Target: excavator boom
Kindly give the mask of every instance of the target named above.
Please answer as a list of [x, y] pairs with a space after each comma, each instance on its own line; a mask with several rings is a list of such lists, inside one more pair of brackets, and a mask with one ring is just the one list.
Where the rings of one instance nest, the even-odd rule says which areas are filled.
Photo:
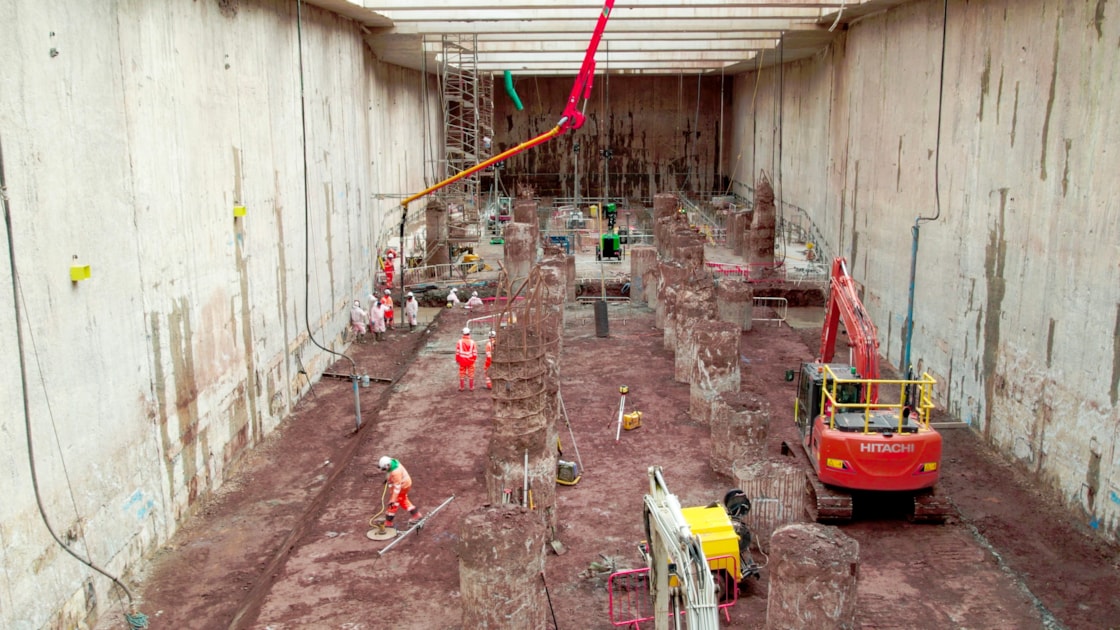
[[832, 266], [829, 297], [821, 339], [820, 363], [831, 363], [834, 356], [839, 324], [842, 319], [855, 355], [852, 362], [860, 379], [879, 379], [878, 360], [878, 345], [877, 330], [858, 296], [854, 281], [848, 272], [846, 259], [837, 256]]

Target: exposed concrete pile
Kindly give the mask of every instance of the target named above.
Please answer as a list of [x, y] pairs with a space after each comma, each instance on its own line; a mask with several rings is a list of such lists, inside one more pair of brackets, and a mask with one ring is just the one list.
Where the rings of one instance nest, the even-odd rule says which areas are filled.
[[524, 223], [512, 222], [507, 224], [503, 232], [504, 244], [504, 268], [515, 292], [528, 276], [536, 256], [536, 249], [532, 225]]
[[651, 292], [656, 293], [656, 287], [648, 288], [646, 283], [651, 270], [655, 270], [658, 263], [656, 247], [649, 245], [638, 245], [630, 248], [630, 299], [632, 303], [644, 303], [648, 305], [647, 294]]
[[425, 263], [431, 265], [450, 263], [448, 250], [446, 246], [448, 235], [447, 214], [446, 209], [442, 203], [433, 199], [428, 202], [425, 212], [426, 236], [426, 247], [427, 257]]
[[535, 260], [536, 249], [540, 246], [539, 231], [538, 204], [536, 200], [532, 198], [519, 197], [513, 201], [512, 218], [512, 222], [517, 223], [525, 224], [531, 227], [531, 237], [532, 249], [535, 257], [530, 260]]
[[679, 197], [672, 193], [659, 193], [654, 196], [653, 205], [654, 237], [657, 248], [663, 251], [665, 246], [668, 242], [668, 227], [677, 214], [680, 207]]
[[806, 470], [792, 460], [752, 460], [744, 455], [734, 467], [734, 476], [738, 481], [738, 486], [752, 500], [752, 507], [746, 522], [762, 550], [768, 552], [771, 534], [778, 528], [787, 524], [805, 521]]
[[755, 193], [755, 201], [749, 237], [749, 242], [744, 255], [750, 264], [774, 264], [774, 252], [776, 217], [774, 201], [774, 193], [769, 181], [764, 177], [758, 182]]
[[[675, 371], [682, 369], [682, 358], [686, 355], [692, 356], [690, 370], [685, 381], [690, 384], [690, 404], [689, 413], [693, 420], [701, 424], [709, 424], [712, 416], [712, 408], [721, 394], [740, 392], [741, 381], [740, 362], [741, 332], [737, 326], [725, 322], [707, 321], [698, 324], [683, 340], [679, 340], [675, 363]], [[730, 468], [724, 474], [730, 474]]]
[[536, 496], [554, 489], [556, 469], [555, 440], [555, 423], [548, 419], [546, 405], [546, 343], [539, 334], [528, 326], [524, 314], [518, 313], [518, 324], [499, 330], [490, 373], [493, 384], [493, 428], [488, 450], [486, 482], [489, 503], [502, 505], [504, 489], [515, 489], [514, 501], [520, 501], [516, 494], [522, 489], [527, 474], [529, 485]]
[[565, 290], [565, 301], [569, 303], [575, 303], [577, 300], [576, 285], [577, 272], [576, 274], [576, 259], [574, 254], [565, 257], [565, 275], [566, 279]]
[[[561, 418], [559, 393], [565, 294], [567, 286], [565, 269], [566, 263], [564, 256], [544, 258], [540, 263], [539, 306], [539, 315], [527, 312], [526, 319], [531, 325], [536, 318], [544, 345], [545, 372], [543, 382], [545, 399], [544, 410], [548, 428], [545, 444], [556, 444]], [[534, 490], [535, 509], [541, 511], [551, 540], [554, 536], [557, 524], [555, 471], [557, 470], [559, 455], [555, 448], [546, 450], [544, 463], [552, 472], [552, 483], [545, 483]], [[531, 299], [529, 308], [535, 308]]]
[[779, 529], [772, 535], [770, 558], [771, 573], [767, 603], [767, 628], [782, 628], [852, 629], [856, 627], [856, 596], [859, 567], [859, 544], [837, 528], [814, 524], [790, 524]]
[[750, 229], [753, 216], [753, 211], [737, 211], [729, 215], [727, 225], [727, 247], [737, 256], [742, 256], [747, 245], [750, 239]]
[[750, 284], [739, 278], [729, 277], [720, 279], [716, 285], [715, 293], [717, 316], [719, 320], [739, 325], [741, 331], [748, 331], [752, 329], [753, 308], [753, 291]]
[[736, 471], [762, 461], [765, 456], [765, 447], [769, 432], [771, 409], [766, 402], [748, 394], [733, 391], [720, 394], [711, 407], [710, 422], [711, 434], [710, 461], [715, 472], [735, 477]]
[[[661, 274], [657, 313], [659, 325], [663, 327], [665, 348], [676, 351], [679, 336], [694, 328], [698, 323], [715, 318], [715, 291], [712, 279], [704, 264], [704, 237], [690, 229], [677, 227], [670, 235], [668, 250], [668, 261], [659, 266]], [[678, 376], [677, 380], [687, 383], [687, 378]]]
[[547, 624], [548, 601], [539, 581], [545, 566], [545, 525], [531, 511], [520, 508], [498, 507], [483, 507], [470, 513], [461, 520], [458, 545], [462, 628], [485, 628], [491, 630], [517, 630], [523, 628], [544, 628]]
[[700, 383], [703, 387], [713, 390], [738, 391], [740, 385], [738, 358], [741, 334], [737, 327], [714, 319], [715, 310], [709, 286], [698, 290], [687, 290], [678, 294], [686, 300], [678, 306], [674, 320], [676, 347], [674, 366], [674, 380], [683, 383]]

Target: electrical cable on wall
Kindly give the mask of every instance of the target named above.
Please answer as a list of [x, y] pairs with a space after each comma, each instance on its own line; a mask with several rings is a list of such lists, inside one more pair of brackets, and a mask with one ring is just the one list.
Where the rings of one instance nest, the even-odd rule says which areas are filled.
[[908, 294], [908, 302], [905, 327], [904, 355], [902, 363], [899, 367], [910, 379], [912, 372], [911, 352], [913, 327], [913, 310], [915, 291], [916, 265], [921, 224], [939, 220], [941, 212], [940, 199], [940, 153], [943, 106], [943, 96], [945, 80], [945, 61], [947, 45], [947, 20], [948, 0], [943, 0], [943, 18], [936, 129], [934, 173], [934, 194], [936, 213], [931, 217], [917, 216], [911, 229], [912, 237], [912, 245]]
[[[54, 529], [46, 512], [39, 483], [38, 473], [36, 465], [27, 380], [26, 355], [23, 342], [22, 313], [20, 307], [22, 296], [15, 254], [12, 221], [4, 168], [2, 145], [0, 143], [0, 202], [3, 206], [4, 217], [12, 282], [13, 310], [14, 315], [22, 401], [28, 460], [35, 499], [40, 517], [51, 538], [66, 552], [81, 563], [112, 581], [128, 598], [128, 606], [124, 616], [131, 629], [138, 630], [148, 627], [148, 617], [136, 609], [131, 591], [116, 577], [79, 554], [60, 539]], [[73, 502], [73, 492], [67, 473], [67, 483]]]
[[356, 362], [349, 356], [325, 347], [316, 340], [310, 326], [309, 307], [310, 273], [310, 233], [311, 225], [310, 216], [309, 179], [307, 153], [307, 129], [305, 97], [305, 77], [302, 44], [302, 0], [297, 0], [297, 36], [301, 126], [301, 145], [304, 192], [305, 236], [305, 268], [304, 307], [305, 325], [309, 340], [318, 348], [328, 353], [348, 360], [351, 365], [351, 378], [357, 404], [356, 413], [356, 429], [361, 427], [360, 399], [358, 393], [358, 376]]

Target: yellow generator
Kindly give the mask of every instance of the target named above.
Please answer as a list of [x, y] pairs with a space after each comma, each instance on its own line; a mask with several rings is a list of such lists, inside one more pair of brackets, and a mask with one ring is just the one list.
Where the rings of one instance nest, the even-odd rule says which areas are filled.
[[[706, 506], [680, 507], [680, 514], [690, 527], [692, 534], [699, 538], [703, 552], [716, 584], [717, 600], [722, 603], [736, 599], [741, 583], [749, 577], [759, 578], [759, 568], [749, 553], [751, 534], [744, 521], [750, 509], [750, 501], [741, 490], [735, 489], [726, 492], [723, 503], [713, 503]], [[647, 544], [644, 540], [640, 548], [647, 564], [651, 561]], [[677, 582], [674, 576], [670, 581], [670, 586], [677, 587]]]

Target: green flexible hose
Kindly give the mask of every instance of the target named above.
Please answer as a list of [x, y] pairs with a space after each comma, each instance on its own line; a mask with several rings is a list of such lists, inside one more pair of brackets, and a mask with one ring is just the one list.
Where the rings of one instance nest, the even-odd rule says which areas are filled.
[[504, 72], [505, 90], [512, 100], [517, 110], [520, 111], [524, 109], [523, 105], [513, 85], [513, 77], [512, 72], [508, 70]]

